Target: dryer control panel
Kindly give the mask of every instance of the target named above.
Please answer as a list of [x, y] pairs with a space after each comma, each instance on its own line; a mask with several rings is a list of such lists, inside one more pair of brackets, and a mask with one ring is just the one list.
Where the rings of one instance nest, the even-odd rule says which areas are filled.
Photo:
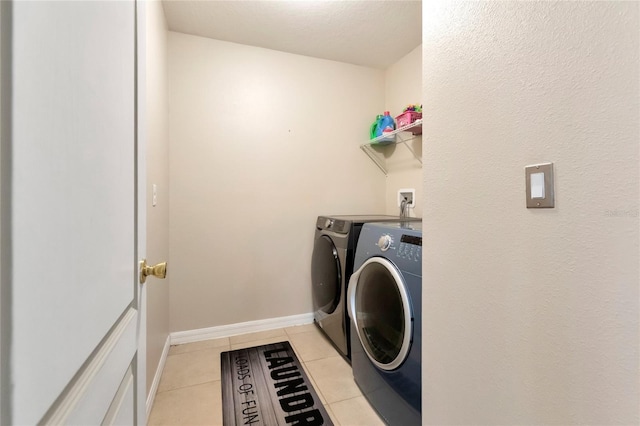
[[329, 230], [337, 233], [344, 234], [348, 233], [351, 227], [351, 223], [347, 221], [333, 218], [320, 216], [317, 220], [316, 224], [316, 228], [320, 230]]
[[407, 224], [397, 223], [368, 223], [363, 226], [358, 243], [354, 263], [354, 270], [358, 270], [370, 257], [383, 257], [392, 262], [400, 272], [420, 276], [422, 272], [422, 251], [423, 235], [420, 223]]
[[400, 240], [400, 244], [397, 251], [397, 256], [401, 258], [417, 261], [420, 261], [421, 259], [422, 237], [411, 235], [403, 234]]
[[397, 241], [398, 237], [390, 233], [384, 233], [379, 236], [375, 245], [382, 253], [388, 252], [393, 256], [394, 254], [397, 258], [419, 262], [421, 259], [422, 237], [413, 235], [402, 234], [399, 239], [399, 245]]

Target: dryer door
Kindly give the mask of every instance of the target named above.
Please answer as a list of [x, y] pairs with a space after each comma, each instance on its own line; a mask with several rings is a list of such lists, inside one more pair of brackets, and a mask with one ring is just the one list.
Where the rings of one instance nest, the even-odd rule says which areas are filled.
[[314, 310], [317, 314], [330, 314], [334, 312], [340, 301], [341, 293], [341, 269], [338, 251], [330, 237], [324, 235], [316, 239], [312, 257], [312, 286]]
[[403, 278], [393, 263], [383, 257], [372, 257], [365, 262], [351, 277], [348, 288], [348, 305], [349, 313], [355, 325], [359, 339], [369, 359], [379, 368], [385, 370], [393, 370], [399, 367], [407, 357], [411, 344], [413, 314], [409, 297]]

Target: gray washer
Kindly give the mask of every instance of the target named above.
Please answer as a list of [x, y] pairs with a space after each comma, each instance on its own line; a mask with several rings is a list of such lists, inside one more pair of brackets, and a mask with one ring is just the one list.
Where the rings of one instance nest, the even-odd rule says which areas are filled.
[[319, 216], [316, 222], [314, 246], [311, 265], [312, 292], [314, 316], [314, 322], [326, 335], [338, 351], [350, 362], [351, 356], [350, 345], [350, 329], [345, 300], [349, 279], [352, 273], [357, 242], [363, 225], [372, 222], [408, 221], [413, 222], [422, 220], [418, 218], [400, 218], [396, 216], [382, 215], [335, 215], [333, 216]]

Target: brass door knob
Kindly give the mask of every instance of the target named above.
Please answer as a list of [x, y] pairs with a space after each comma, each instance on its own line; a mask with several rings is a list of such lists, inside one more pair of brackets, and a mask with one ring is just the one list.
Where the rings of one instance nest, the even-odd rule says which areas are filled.
[[146, 264], [146, 259], [143, 259], [140, 263], [140, 282], [141, 284], [145, 283], [148, 276], [154, 276], [158, 278], [164, 279], [166, 276], [167, 263], [165, 262], [159, 263], [154, 266], [150, 266]]

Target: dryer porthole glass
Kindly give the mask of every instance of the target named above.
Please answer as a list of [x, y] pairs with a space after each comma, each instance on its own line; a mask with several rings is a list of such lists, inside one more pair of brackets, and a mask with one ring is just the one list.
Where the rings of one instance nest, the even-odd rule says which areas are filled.
[[387, 268], [379, 263], [371, 263], [363, 269], [359, 278], [359, 282], [355, 296], [355, 309], [357, 318], [356, 322], [361, 340], [365, 349], [373, 359], [382, 364], [390, 364], [398, 357], [402, 349], [405, 337], [405, 333], [411, 330], [405, 330], [405, 314], [406, 310], [396, 280]]
[[325, 235], [315, 241], [312, 259], [312, 289], [313, 295], [314, 311], [329, 314], [334, 312], [340, 300], [341, 282], [341, 272], [340, 263], [337, 250], [331, 239]]

